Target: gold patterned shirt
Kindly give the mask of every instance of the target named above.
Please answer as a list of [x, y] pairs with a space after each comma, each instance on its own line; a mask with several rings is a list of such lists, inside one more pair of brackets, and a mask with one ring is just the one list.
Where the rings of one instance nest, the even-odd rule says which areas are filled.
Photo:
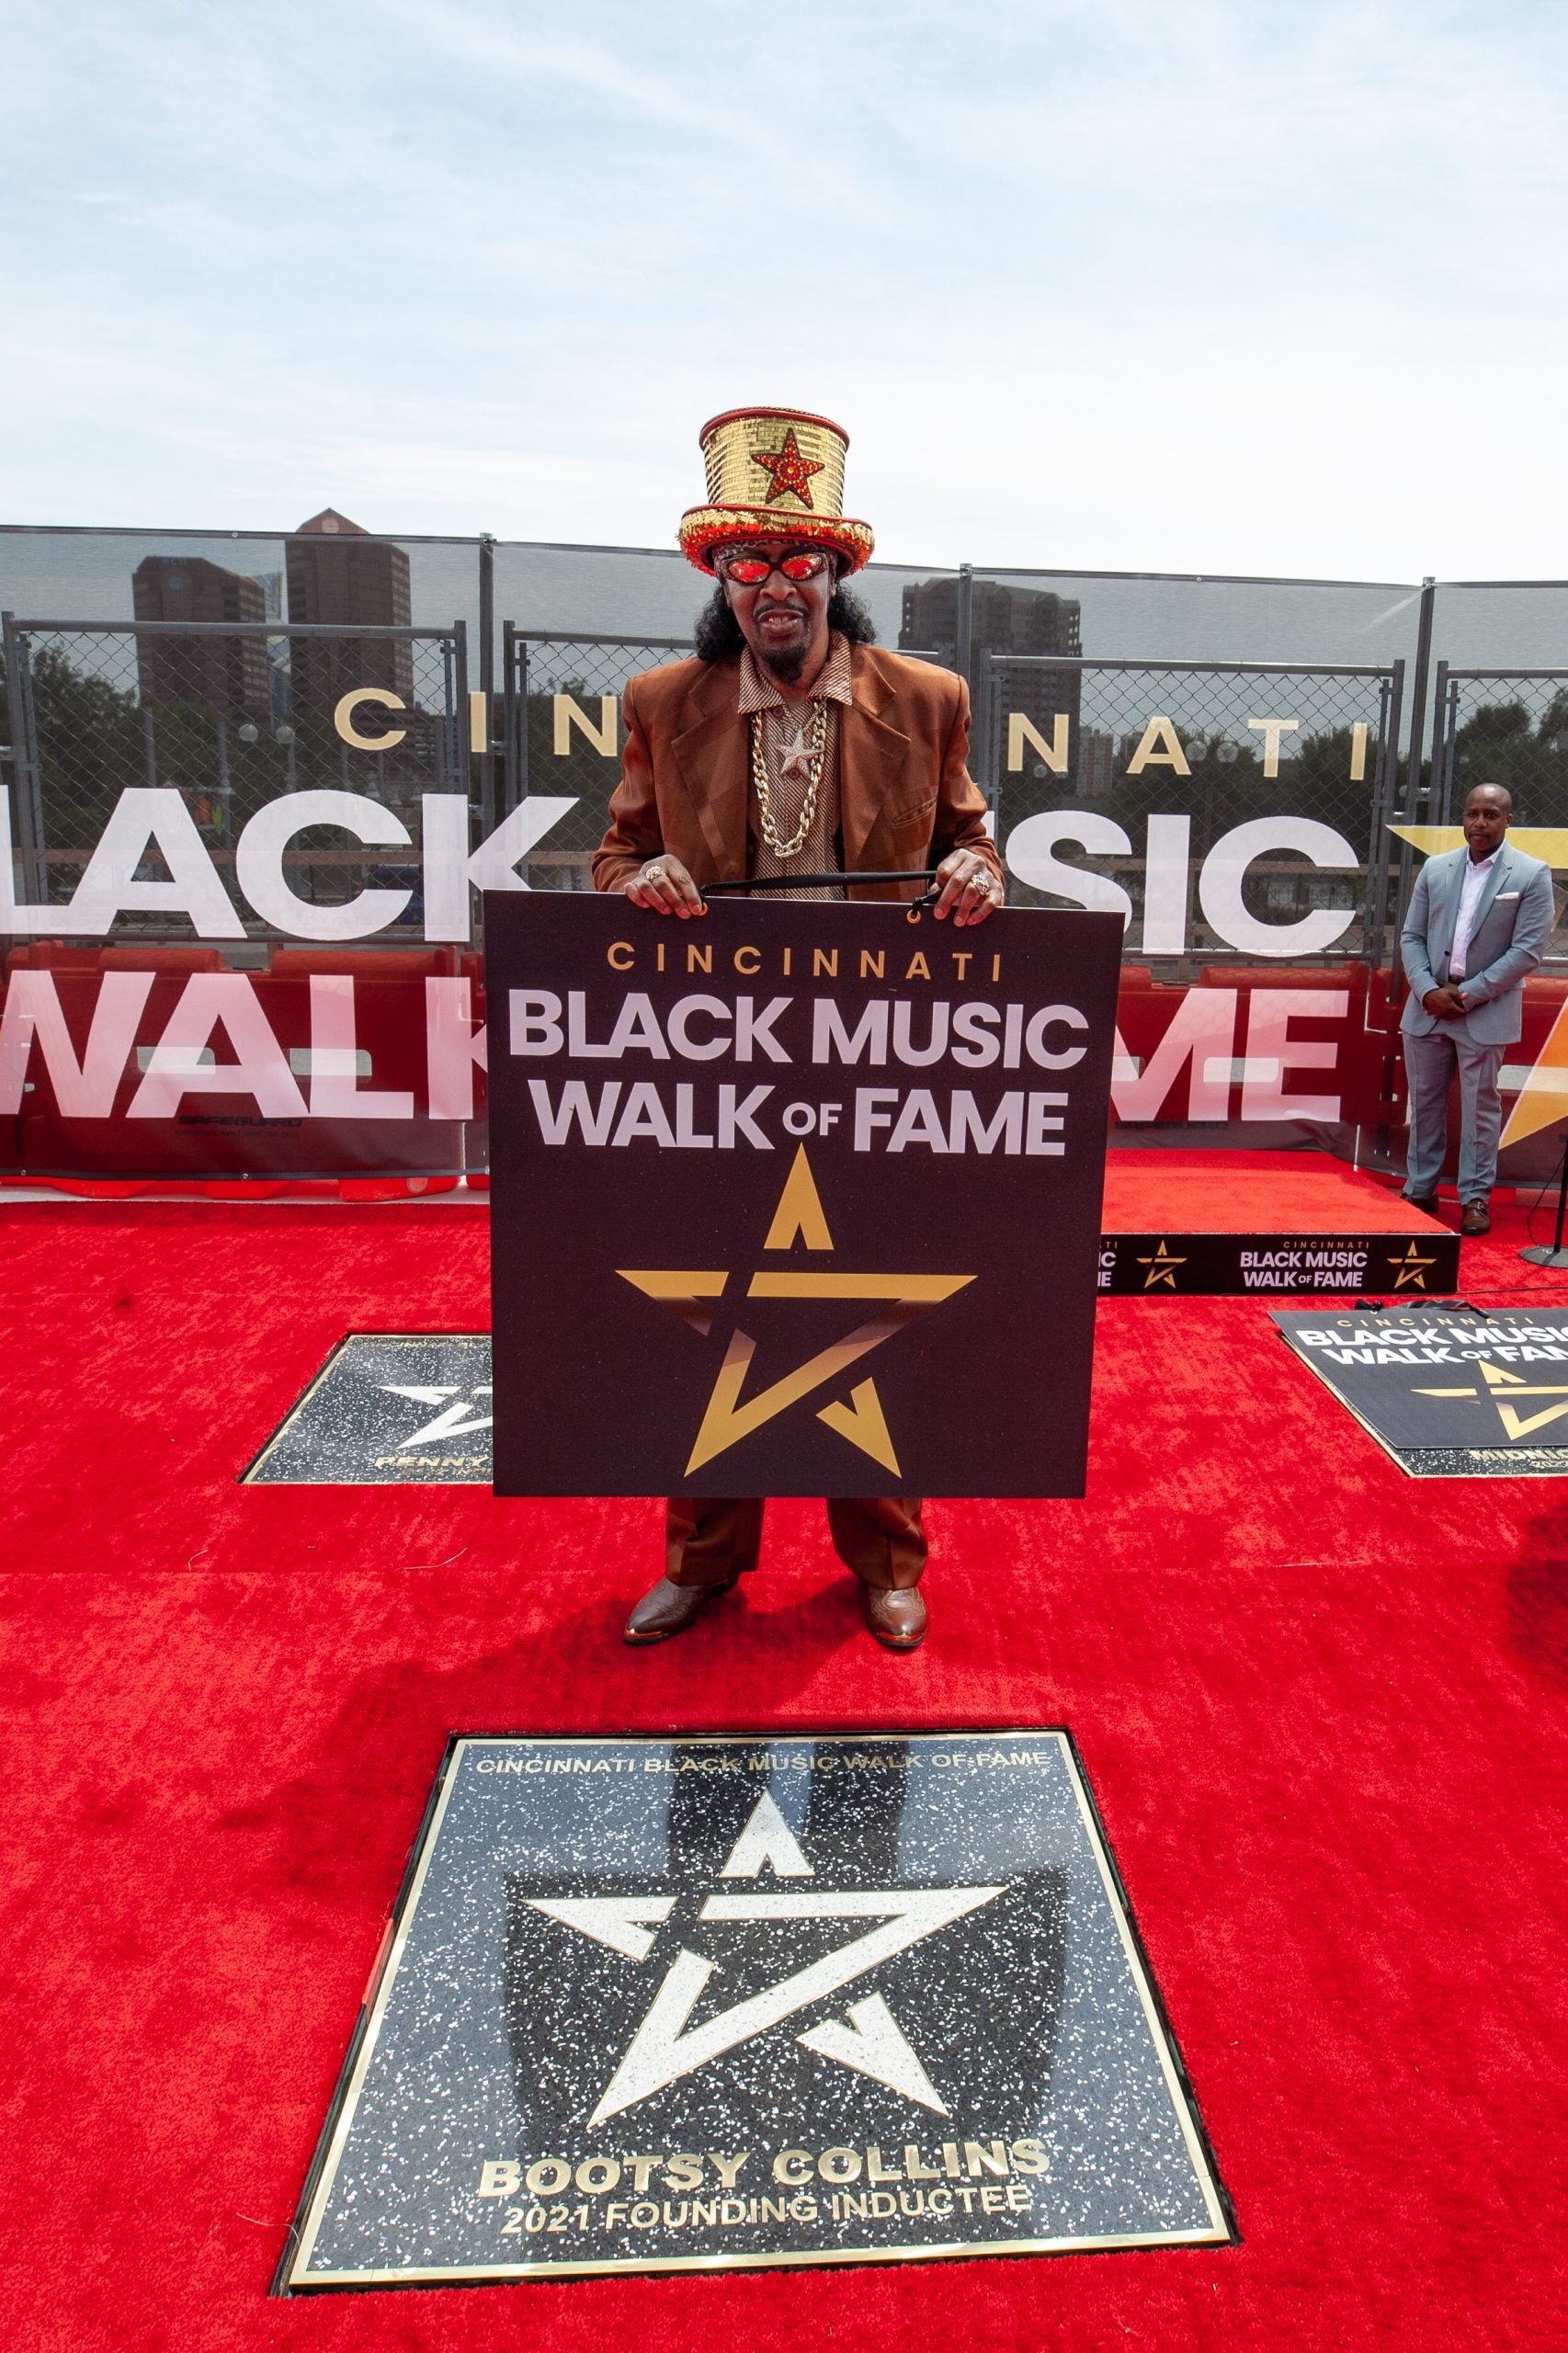
[[[820, 704], [825, 720], [820, 778], [814, 812], [800, 851], [782, 860], [763, 837], [755, 777], [748, 790], [748, 871], [755, 877], [831, 871], [840, 869], [838, 766], [839, 707], [852, 702], [850, 646], [841, 632], [833, 631], [824, 668], [804, 694], [790, 699], [755, 660], [748, 645], [742, 652], [738, 708], [748, 722], [748, 737], [759, 732], [774, 829], [787, 842], [793, 838], [804, 813], [810, 788], [810, 764], [805, 754]], [[842, 885], [770, 892], [767, 896], [806, 901], [839, 900], [845, 896]]]

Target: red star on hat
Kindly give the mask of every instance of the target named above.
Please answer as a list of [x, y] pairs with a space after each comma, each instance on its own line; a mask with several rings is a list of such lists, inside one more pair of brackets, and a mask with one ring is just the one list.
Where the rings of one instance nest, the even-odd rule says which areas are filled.
[[782, 445], [777, 451], [756, 450], [752, 453], [751, 461], [766, 470], [771, 479], [771, 486], [764, 503], [771, 505], [787, 494], [794, 493], [807, 508], [811, 508], [813, 503], [809, 486], [810, 478], [824, 470], [822, 463], [808, 461], [800, 451], [793, 426], [787, 428]]

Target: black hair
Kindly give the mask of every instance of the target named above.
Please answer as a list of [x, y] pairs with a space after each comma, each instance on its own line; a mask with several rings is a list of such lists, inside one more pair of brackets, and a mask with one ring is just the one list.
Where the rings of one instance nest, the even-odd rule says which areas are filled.
[[[710, 664], [739, 655], [744, 645], [744, 637], [725, 596], [721, 583], [699, 616], [694, 633], [694, 650], [699, 658]], [[876, 643], [876, 628], [866, 607], [842, 585], [835, 586], [827, 608], [826, 617], [829, 629], [837, 631], [852, 644]]]

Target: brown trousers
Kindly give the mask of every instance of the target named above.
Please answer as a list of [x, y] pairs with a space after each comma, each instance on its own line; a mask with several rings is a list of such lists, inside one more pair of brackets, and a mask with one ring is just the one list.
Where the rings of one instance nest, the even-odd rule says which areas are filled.
[[[677, 1586], [721, 1586], [757, 1566], [766, 1506], [765, 1498], [721, 1499], [670, 1497], [666, 1506], [666, 1575]], [[911, 1588], [919, 1583], [927, 1555], [920, 1497], [884, 1497], [866, 1499], [826, 1499], [831, 1540], [841, 1560], [869, 1587]]]

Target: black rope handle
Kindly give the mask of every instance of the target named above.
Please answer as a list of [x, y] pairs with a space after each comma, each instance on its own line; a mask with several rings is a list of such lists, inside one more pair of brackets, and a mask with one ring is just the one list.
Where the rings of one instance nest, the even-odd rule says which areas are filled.
[[748, 881], [720, 881], [701, 887], [700, 895], [705, 902], [712, 896], [801, 888], [858, 884], [904, 883], [915, 880], [925, 881], [928, 887], [907, 905], [907, 919], [917, 922], [921, 909], [933, 904], [939, 894], [935, 887], [937, 869], [790, 874], [755, 878]]

